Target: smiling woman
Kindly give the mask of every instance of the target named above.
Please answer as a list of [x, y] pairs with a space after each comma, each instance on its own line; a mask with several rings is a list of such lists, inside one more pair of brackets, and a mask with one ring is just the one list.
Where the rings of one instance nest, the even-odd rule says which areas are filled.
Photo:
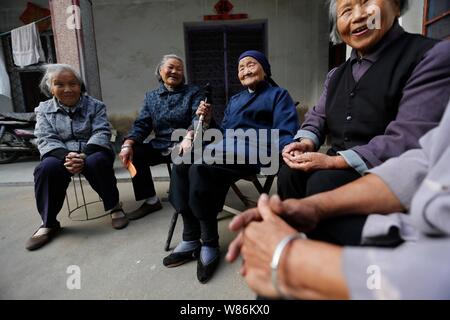
[[45, 74], [40, 85], [42, 92], [52, 98], [40, 104], [35, 110], [36, 114], [36, 125], [35, 134], [37, 138], [41, 161], [34, 171], [35, 193], [37, 208], [42, 219], [42, 224], [26, 243], [27, 250], [35, 250], [47, 244], [61, 229], [57, 217], [64, 203], [65, 193], [73, 175], [78, 174], [83, 174], [103, 201], [104, 209], [111, 215], [113, 228], [118, 229], [125, 228], [128, 224], [128, 220], [121, 207], [113, 165], [115, 156], [110, 141], [111, 136], [110, 125], [107, 118], [106, 107], [103, 103], [85, 94], [83, 82], [77, 71], [71, 66], [64, 64], [47, 65]]
[[[375, 0], [369, 1], [359, 1], [337, 0], [337, 29], [343, 41], [357, 51], [360, 56], [363, 56], [371, 50], [384, 36], [390, 29], [395, 21], [400, 15], [401, 10], [398, 1]], [[380, 19], [375, 28], [369, 28], [368, 19], [373, 12], [378, 12], [376, 19]]]
[[[296, 136], [296, 142], [286, 147], [282, 154], [286, 164], [280, 169], [278, 180], [278, 190], [283, 199], [300, 198], [334, 189], [359, 178], [368, 170], [411, 149], [417, 148], [419, 139], [439, 123], [450, 96], [450, 42], [440, 42], [415, 34], [406, 33], [397, 20], [407, 8], [408, 0], [329, 0], [332, 28], [331, 39], [336, 43], [342, 41], [353, 49], [350, 57], [345, 63], [329, 72], [318, 104], [306, 116], [305, 121]], [[361, 243], [365, 217], [343, 217], [324, 222], [309, 236], [335, 242], [354, 245]], [[331, 146], [325, 154], [317, 152], [328, 136]]]
[[[197, 86], [185, 84], [184, 68], [183, 61], [178, 55], [169, 54], [164, 56], [156, 68], [155, 75], [160, 83], [160, 87], [146, 93], [139, 116], [134, 123], [122, 146], [119, 157], [126, 168], [131, 161], [138, 172], [132, 179], [136, 201], [145, 200], [141, 206], [128, 215], [131, 220], [139, 219], [150, 213], [160, 210], [162, 206], [156, 194], [150, 167], [158, 164], [171, 162], [170, 154], [176, 143], [171, 140], [172, 133], [177, 129], [187, 129], [193, 126], [193, 122], [196, 117], [196, 112], [204, 96], [203, 92]], [[188, 135], [181, 144], [182, 148], [189, 146], [193, 130], [189, 130]], [[148, 137], [154, 132], [154, 138], [147, 142]]]

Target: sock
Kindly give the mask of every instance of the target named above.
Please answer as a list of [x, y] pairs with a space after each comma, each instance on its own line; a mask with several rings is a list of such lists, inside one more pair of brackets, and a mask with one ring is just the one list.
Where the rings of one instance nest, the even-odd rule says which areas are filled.
[[48, 233], [51, 229], [52, 228], [47, 228], [41, 227], [33, 236], [35, 237], [43, 235]]
[[147, 204], [152, 205], [156, 204], [159, 200], [159, 199], [156, 195], [154, 196], [153, 196], [149, 198], [145, 201]]
[[177, 245], [177, 246], [174, 250], [175, 253], [179, 253], [191, 251], [195, 250], [201, 244], [199, 240], [195, 240], [193, 241], [183, 241]]
[[210, 263], [220, 254], [220, 251], [218, 247], [214, 247], [202, 246], [200, 256], [201, 260], [204, 265], [208, 265]]

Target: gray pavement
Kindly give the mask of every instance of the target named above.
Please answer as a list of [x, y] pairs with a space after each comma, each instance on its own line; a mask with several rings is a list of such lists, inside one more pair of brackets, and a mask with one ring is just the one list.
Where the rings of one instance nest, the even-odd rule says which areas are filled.
[[[0, 165], [0, 299], [182, 299], [204, 300], [229, 299], [254, 299], [254, 295], [248, 288], [239, 274], [240, 262], [230, 265], [223, 259], [213, 278], [204, 286], [196, 280], [196, 261], [169, 270], [162, 265], [162, 259], [167, 253], [163, 250], [173, 209], [167, 201], [162, 202], [164, 209], [131, 223], [125, 230], [113, 230], [108, 216], [90, 221], [74, 221], [68, 218], [68, 213], [66, 205], [58, 216], [64, 230], [49, 244], [36, 252], [28, 252], [24, 247], [26, 241], [40, 224], [40, 218], [36, 210], [33, 191], [33, 171], [38, 162], [25, 160], [14, 164]], [[128, 173], [117, 164], [116, 174], [119, 181], [118, 187], [125, 211], [131, 211], [141, 204], [135, 202]], [[161, 166], [153, 169], [158, 196], [166, 201], [169, 184], [167, 167]], [[234, 236], [227, 228], [230, 219], [223, 213], [224, 218], [219, 223], [221, 248], [223, 258], [228, 245]], [[74, 266], [80, 270], [80, 289], [69, 290], [67, 284], [75, 284], [70, 266]], [[243, 206], [231, 191], [228, 196], [226, 204], [238, 210], [244, 210]], [[243, 182], [238, 184], [246, 194], [256, 199], [257, 195], [249, 183]], [[182, 221], [179, 218], [172, 242], [172, 247], [181, 239]], [[89, 207], [89, 213], [103, 213], [102, 204], [94, 204]], [[88, 201], [99, 199], [95, 193], [88, 187]], [[77, 211], [74, 218], [80, 217], [83, 212]], [[69, 198], [73, 199], [73, 192], [69, 190]]]

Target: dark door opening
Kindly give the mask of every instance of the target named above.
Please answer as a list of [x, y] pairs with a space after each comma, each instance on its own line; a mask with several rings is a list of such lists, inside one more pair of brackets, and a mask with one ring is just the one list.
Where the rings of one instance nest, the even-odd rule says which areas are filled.
[[346, 60], [346, 45], [347, 44], [343, 43], [337, 45], [333, 45], [330, 41], [329, 50], [329, 67], [328, 69], [329, 71], [339, 66], [345, 62]]
[[224, 109], [230, 97], [243, 90], [237, 75], [237, 68], [238, 58], [241, 53], [247, 50], [258, 50], [266, 54], [267, 51], [267, 25], [265, 21], [263, 22], [257, 22], [241, 24], [217, 25], [206, 24], [198, 25], [185, 25], [185, 38], [187, 65], [187, 72], [190, 83], [203, 86], [210, 82], [212, 89], [212, 102], [214, 106], [214, 119], [219, 122], [222, 120]]
[[25, 105], [25, 112], [34, 112], [34, 108], [38, 106], [40, 102], [48, 100], [48, 98], [40, 92], [39, 84], [43, 76], [42, 72], [38, 72], [20, 72], [19, 74], [22, 87], [23, 96]]

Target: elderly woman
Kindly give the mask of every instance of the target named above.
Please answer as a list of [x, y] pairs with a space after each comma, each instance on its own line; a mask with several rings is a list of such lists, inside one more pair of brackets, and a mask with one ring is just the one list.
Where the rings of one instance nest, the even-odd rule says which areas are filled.
[[74, 174], [83, 174], [93, 188], [99, 195], [103, 201], [105, 211], [109, 211], [112, 219], [112, 226], [116, 229], [121, 229], [127, 226], [128, 220], [121, 207], [113, 166], [115, 156], [110, 141], [111, 136], [110, 125], [107, 119], [106, 106], [101, 102], [85, 94], [85, 89], [81, 77], [71, 66], [63, 64], [47, 65], [45, 74], [40, 85], [42, 92], [54, 98], [41, 103], [36, 109], [37, 121], [35, 132], [41, 157], [41, 161], [34, 171], [36, 204], [42, 219], [42, 224], [25, 245], [28, 250], [35, 250], [48, 243], [60, 229], [60, 224], [57, 220], [57, 216], [61, 209], [64, 201], [66, 190]]
[[[449, 103], [440, 125], [420, 139], [420, 146], [371, 170], [368, 175], [339, 189], [300, 200], [289, 199], [282, 202], [275, 196], [270, 199], [262, 195], [257, 208], [243, 213], [231, 222], [230, 227], [233, 231], [243, 231], [230, 246], [227, 259], [233, 262], [241, 252], [244, 261], [241, 272], [249, 286], [260, 295], [275, 298], [324, 299], [450, 299], [450, 166], [450, 107]], [[386, 240], [392, 243], [393, 233], [380, 236], [372, 230], [370, 235], [378, 235], [366, 247], [343, 247], [302, 238], [298, 233], [308, 231], [320, 220], [348, 214], [354, 214], [376, 219], [381, 222], [391, 216], [396, 219], [395, 236], [400, 240], [394, 248], [385, 249]], [[387, 226], [383, 223], [377, 223], [376, 228], [382, 231]]]
[[[197, 278], [202, 283], [206, 283], [212, 276], [220, 259], [217, 214], [222, 211], [228, 189], [232, 183], [248, 175], [258, 173], [262, 163], [252, 163], [246, 158], [245, 164], [217, 164], [182, 164], [174, 166], [170, 189], [170, 200], [176, 211], [182, 214], [184, 228], [181, 242], [170, 255], [163, 259], [163, 264], [167, 267], [175, 267], [194, 259], [198, 258], [197, 269]], [[282, 148], [292, 142], [298, 122], [295, 106], [287, 91], [275, 85], [271, 77], [271, 69], [267, 58], [261, 53], [257, 51], [248, 51], [239, 56], [238, 76], [245, 90], [231, 98], [226, 110], [220, 130], [224, 136], [223, 141], [217, 143], [229, 146], [237, 141], [225, 135], [225, 131], [231, 129], [240, 129], [245, 132], [256, 131], [268, 133], [273, 130], [279, 132], [279, 137], [278, 141], [264, 141], [258, 136], [257, 141], [247, 141], [246, 148], [246, 155], [252, 152], [252, 145], [258, 145], [257, 149], [268, 148], [271, 142], [277, 147], [277, 153], [271, 155], [273, 160], [278, 161]], [[209, 118], [211, 107], [208, 103], [202, 102], [198, 110], [198, 114]], [[185, 141], [190, 141], [194, 138], [192, 132], [185, 137]], [[227, 156], [238, 154], [228, 149]]]
[[[183, 60], [178, 56], [171, 54], [163, 57], [156, 70], [155, 74], [160, 84], [159, 88], [146, 93], [143, 106], [138, 117], [123, 144], [119, 157], [126, 168], [131, 160], [138, 172], [132, 180], [136, 201], [145, 200], [138, 209], [128, 214], [130, 220], [139, 219], [162, 208], [161, 204], [157, 196], [151, 174], [150, 166], [171, 162], [170, 154], [175, 142], [171, 141], [172, 132], [177, 129], [188, 129], [196, 116], [196, 110], [204, 96], [197, 86], [185, 84]], [[153, 131], [155, 137], [148, 142], [145, 141]]]
[[[335, 188], [357, 179], [369, 169], [379, 165], [388, 159], [399, 155], [406, 151], [417, 147], [419, 138], [439, 123], [450, 95], [450, 41], [440, 42], [421, 36], [405, 32], [399, 24], [398, 19], [407, 8], [407, 0], [331, 0], [330, 5], [330, 15], [333, 26], [332, 39], [336, 42], [343, 41], [353, 49], [351, 56], [345, 63], [328, 74], [319, 103], [311, 110], [296, 137], [297, 142], [286, 147], [282, 154], [286, 165], [281, 168], [278, 181], [278, 190], [282, 198], [300, 198]], [[358, 245], [366, 217], [353, 217], [342, 219], [333, 219], [318, 228], [315, 237], [326, 238], [331, 241]], [[326, 154], [316, 152], [328, 136], [331, 145]]]

